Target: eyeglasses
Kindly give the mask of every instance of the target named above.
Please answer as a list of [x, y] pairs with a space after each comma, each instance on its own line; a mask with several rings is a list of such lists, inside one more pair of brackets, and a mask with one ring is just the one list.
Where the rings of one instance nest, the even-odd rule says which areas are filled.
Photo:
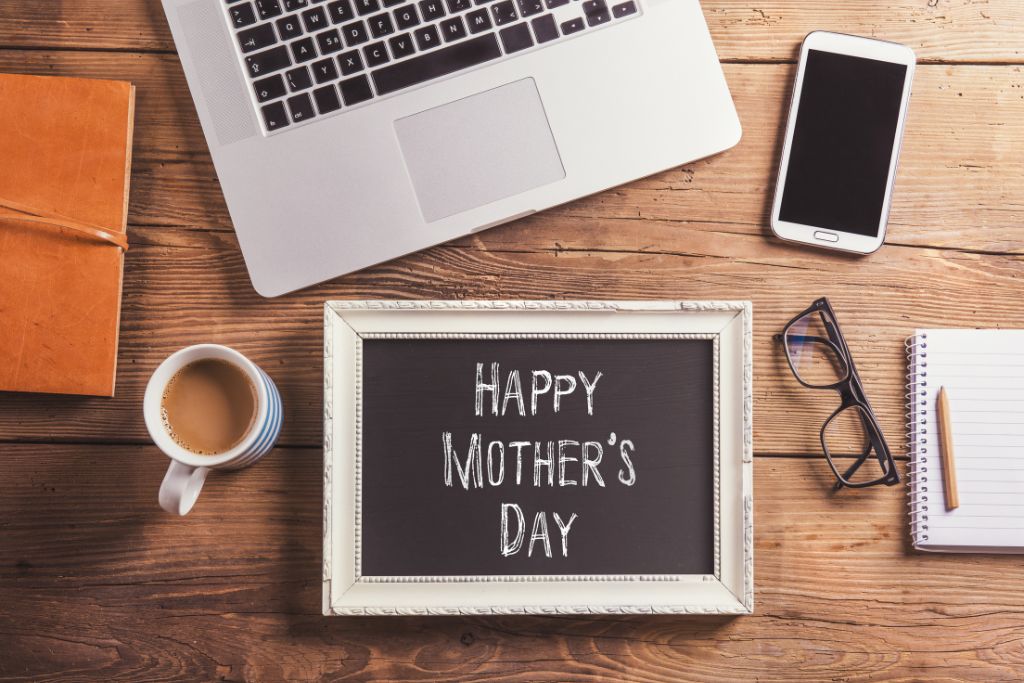
[[[840, 406], [825, 420], [820, 432], [821, 444], [828, 463], [837, 479], [835, 491], [843, 487], [862, 488], [883, 484], [890, 486], [899, 483], [899, 478], [892, 455], [865, 394], [861, 381], [833, 310], [826, 298], [821, 298], [789, 322], [775, 340], [783, 343], [789, 366], [797, 380], [804, 386], [811, 389], [836, 390], [840, 396]], [[850, 456], [854, 462], [843, 470], [842, 466]]]

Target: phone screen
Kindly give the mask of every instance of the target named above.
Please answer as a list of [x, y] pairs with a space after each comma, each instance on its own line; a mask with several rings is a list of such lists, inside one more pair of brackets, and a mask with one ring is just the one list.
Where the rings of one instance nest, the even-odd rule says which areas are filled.
[[873, 237], [878, 235], [892, 156], [895, 152], [896, 137], [907, 66], [898, 64], [810, 49], [807, 55], [779, 216], [784, 221]]

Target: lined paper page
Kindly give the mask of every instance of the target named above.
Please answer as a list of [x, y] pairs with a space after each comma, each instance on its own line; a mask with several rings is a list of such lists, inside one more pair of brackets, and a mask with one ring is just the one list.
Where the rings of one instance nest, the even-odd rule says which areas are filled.
[[[919, 368], [926, 371], [926, 422], [928, 445], [927, 503], [928, 539], [922, 546], [957, 546], [966, 551], [1024, 551], [1024, 330], [925, 330], [927, 345], [921, 358], [927, 365]], [[936, 412], [937, 394], [944, 385], [949, 397], [960, 508], [946, 511], [941, 452], [942, 445]]]

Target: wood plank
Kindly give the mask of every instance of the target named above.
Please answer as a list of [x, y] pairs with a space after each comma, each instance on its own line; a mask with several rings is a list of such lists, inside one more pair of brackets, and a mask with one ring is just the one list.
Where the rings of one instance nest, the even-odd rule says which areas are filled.
[[[0, 439], [59, 439], [142, 442], [147, 439], [136, 409], [145, 378], [161, 357], [182, 345], [212, 338], [252, 349], [285, 386], [289, 410], [284, 443], [307, 446], [319, 442], [319, 304], [328, 297], [550, 298], [637, 297], [723, 298], [754, 297], [759, 314], [757, 440], [773, 452], [816, 452], [816, 419], [788, 409], [815, 403], [790, 382], [769, 339], [791, 313], [823, 292], [835, 296], [842, 315], [853, 305], [871, 310], [846, 312], [848, 332], [858, 348], [858, 360], [895, 449], [900, 440], [901, 340], [916, 324], [1020, 326], [1018, 261], [1000, 253], [1018, 251], [1024, 222], [1024, 116], [1017, 67], [922, 67], [896, 198], [891, 239], [896, 244], [937, 247], [922, 251], [891, 246], [867, 259], [851, 259], [783, 246], [764, 236], [783, 97], [793, 68], [783, 65], [728, 65], [747, 132], [743, 143], [725, 154], [293, 296], [267, 303], [255, 297], [247, 282], [220, 192], [174, 57], [140, 54], [123, 63], [120, 55], [31, 52], [26, 70], [139, 78], [140, 117], [131, 208], [133, 249], [128, 258], [119, 398], [112, 402], [20, 396], [0, 397]], [[757, 93], [767, 92], [780, 104], [774, 113]], [[864, 301], [865, 283], [880, 297]], [[14, 52], [3, 51], [0, 56], [12, 65]]]
[[799, 0], [775, 0], [754, 4], [740, 0], [716, 0], [701, 2], [720, 57], [724, 60], [796, 60], [797, 46], [807, 33], [816, 30], [830, 30], [903, 43], [913, 48], [920, 62], [980, 61], [985, 62], [1021, 62], [1024, 58], [1024, 45], [1014, 35], [1024, 20], [1024, 5], [1013, 0], [977, 2], [970, 0], [900, 0], [883, 4], [866, 0], [855, 0], [839, 3], [808, 2]]
[[[791, 314], [822, 293], [835, 297], [857, 353], [858, 363], [895, 448], [901, 450], [902, 339], [916, 326], [1021, 326], [1019, 259], [999, 252], [1019, 252], [1024, 218], [1024, 111], [1004, 68], [925, 68], [914, 111], [894, 208], [891, 242], [934, 248], [921, 250], [890, 246], [874, 257], [855, 259], [787, 247], [764, 237], [779, 112], [766, 114], [753, 92], [771, 86], [780, 102], [790, 67], [729, 66], [743, 118], [749, 122], [745, 141], [728, 153], [418, 255], [396, 261], [297, 295], [266, 302], [252, 294], [190, 103], [168, 97], [169, 74], [154, 76], [141, 91], [140, 121], [131, 210], [133, 249], [127, 261], [119, 398], [113, 401], [22, 396], [0, 396], [0, 439], [146, 440], [136, 409], [146, 377], [165, 354], [185, 344], [213, 339], [251, 350], [285, 388], [289, 411], [284, 442], [309, 445], [319, 441], [319, 304], [329, 297], [545, 298], [606, 297], [753, 298], [757, 305], [758, 337], [757, 447], [773, 453], [815, 453], [818, 416], [805, 416], [817, 399], [791, 383], [769, 339]], [[173, 72], [178, 66], [161, 56], [145, 55], [151, 64]], [[87, 55], [96, 70], [113, 68], [110, 59]], [[864, 300], [865, 282], [872, 290], [872, 300]], [[152, 73], [140, 64], [137, 76]]]
[[[322, 301], [332, 298], [661, 298], [674, 299], [753, 298], [755, 309], [755, 446], [763, 453], [818, 453], [817, 430], [836, 398], [800, 388], [793, 380], [772, 337], [792, 316], [821, 294], [832, 297], [872, 401], [895, 450], [902, 453], [903, 341], [917, 326], [966, 326], [1023, 327], [1021, 256], [967, 254], [949, 250], [890, 247], [865, 260], [797, 249], [757, 236], [690, 229], [655, 221], [642, 224], [614, 219], [558, 222], [561, 232], [573, 227], [594, 247], [573, 249], [536, 247], [526, 236], [524, 248], [487, 247], [476, 236], [282, 298], [267, 301], [252, 292], [232, 233], [137, 229], [127, 260], [117, 398], [112, 400], [7, 394], [0, 397], [0, 439], [147, 442], [140, 400], [149, 374], [168, 353], [187, 344], [210, 341], [233, 345], [263, 366], [280, 385], [285, 405], [284, 444], [314, 446], [321, 441]], [[550, 228], [545, 217], [536, 217], [504, 231], [525, 235]], [[641, 238], [660, 247], [653, 252], [622, 245]]]
[[[990, 252], [1020, 252], [1024, 217], [1024, 82], [1020, 67], [967, 67], [921, 66], [917, 72], [890, 216], [888, 243]], [[612, 217], [642, 221], [652, 219], [676, 222], [683, 228], [704, 224], [722, 232], [767, 235], [783, 130], [795, 67], [771, 65], [726, 65], [725, 70], [745, 132], [738, 146], [720, 155], [555, 209], [554, 214], [585, 218]]]
[[[113, 401], [7, 395], [0, 398], [0, 439], [142, 442], [148, 440], [137, 409], [146, 378], [161, 358], [180, 346], [208, 339], [233, 344], [254, 355], [282, 384], [288, 409], [283, 443], [310, 446], [320, 441], [319, 306], [326, 297], [540, 298], [754, 298], [757, 312], [757, 444], [767, 452], [816, 452], [818, 414], [807, 415], [817, 398], [793, 385], [769, 338], [790, 315], [820, 294], [833, 295], [893, 447], [901, 451], [902, 339], [917, 325], [1021, 326], [1019, 260], [998, 252], [1019, 251], [1024, 218], [1024, 109], [1008, 73], [1018, 75], [1017, 67], [923, 67], [894, 208], [891, 241], [938, 248], [925, 250], [891, 246], [871, 258], [853, 259], [784, 246], [764, 236], [780, 112], [767, 111], [754, 94], [760, 88], [781, 103], [791, 67], [772, 65], [729, 66], [748, 133], [740, 146], [723, 155], [301, 293], [270, 302], [255, 297], [248, 283], [220, 192], [187, 97], [171, 97], [168, 84], [181, 77], [177, 64], [165, 56], [141, 55], [127, 75], [140, 77], [140, 118], [131, 206], [133, 248], [127, 262], [118, 398]], [[118, 67], [110, 55], [84, 54], [79, 62], [54, 54], [31, 53], [46, 60], [28, 66], [72, 71], [75, 63], [93, 69], [93, 75], [115, 76]], [[863, 296], [866, 282], [874, 298]]]
[[[741, 0], [704, 0], [702, 6], [721, 58], [726, 61], [749, 60], [794, 60], [797, 46], [807, 32], [822, 29], [853, 33], [906, 43], [915, 49], [921, 61], [947, 61], [1024, 62], [1024, 46], [1016, 37], [1024, 18], [1024, 6], [1015, 0], [943, 0], [939, 1], [903, 0], [881, 4], [868, 0], [854, 0], [842, 3], [810, 3], [799, 0], [774, 0], [753, 5]], [[0, 3], [0, 47], [151, 51], [173, 51], [174, 47], [160, 3], [155, 0], [118, 0], [116, 12], [106, 0], [46, 0], [35, 3]]]
[[1013, 679], [1024, 665], [1024, 594], [1015, 557], [943, 556], [910, 552], [906, 538], [905, 492], [902, 487], [831, 494], [821, 461], [765, 457], [755, 462], [755, 616], [736, 618], [614, 617], [320, 618], [320, 452], [313, 449], [279, 451], [251, 470], [211, 477], [195, 511], [186, 519], [174, 519], [157, 509], [155, 496], [166, 460], [152, 447], [71, 447], [24, 445], [3, 447], [5, 477], [0, 478], [0, 543], [6, 559], [0, 566], [0, 636], [4, 643], [0, 674], [6, 680], [148, 679], [153, 680], [273, 680], [353, 677], [358, 680], [536, 681], [629, 679], [634, 681], [847, 680], [979, 681]]
[[[889, 242], [975, 251], [1020, 253], [1024, 222], [1024, 73], [1020, 67], [964, 66], [922, 66], [918, 73], [891, 216]], [[725, 67], [744, 127], [744, 138], [736, 148], [716, 157], [679, 168], [546, 212], [544, 224], [552, 229], [529, 233], [548, 249], [558, 243], [567, 248], [606, 247], [654, 250], [672, 247], [644, 240], [642, 224], [630, 229], [631, 244], [594, 242], [587, 231], [563, 229], [560, 218], [658, 220], [674, 223], [681, 229], [699, 228], [756, 235], [766, 235], [781, 129], [794, 68], [787, 65], [729, 65]], [[26, 52], [0, 50], [0, 70], [130, 79], [138, 85], [137, 121], [130, 212], [131, 225], [231, 230], [231, 223], [176, 56], [61, 52]], [[504, 245], [510, 237], [507, 228], [485, 232], [481, 244], [488, 246]]]

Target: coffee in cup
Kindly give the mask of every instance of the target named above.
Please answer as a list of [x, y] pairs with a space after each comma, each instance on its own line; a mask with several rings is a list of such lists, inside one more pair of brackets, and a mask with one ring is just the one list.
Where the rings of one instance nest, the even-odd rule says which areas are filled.
[[164, 388], [161, 404], [161, 415], [169, 435], [182, 448], [199, 455], [217, 455], [227, 452], [239, 444], [251, 430], [256, 416], [257, 394], [256, 387], [243, 370], [231, 362], [216, 358], [203, 358], [189, 363], [175, 373]]

